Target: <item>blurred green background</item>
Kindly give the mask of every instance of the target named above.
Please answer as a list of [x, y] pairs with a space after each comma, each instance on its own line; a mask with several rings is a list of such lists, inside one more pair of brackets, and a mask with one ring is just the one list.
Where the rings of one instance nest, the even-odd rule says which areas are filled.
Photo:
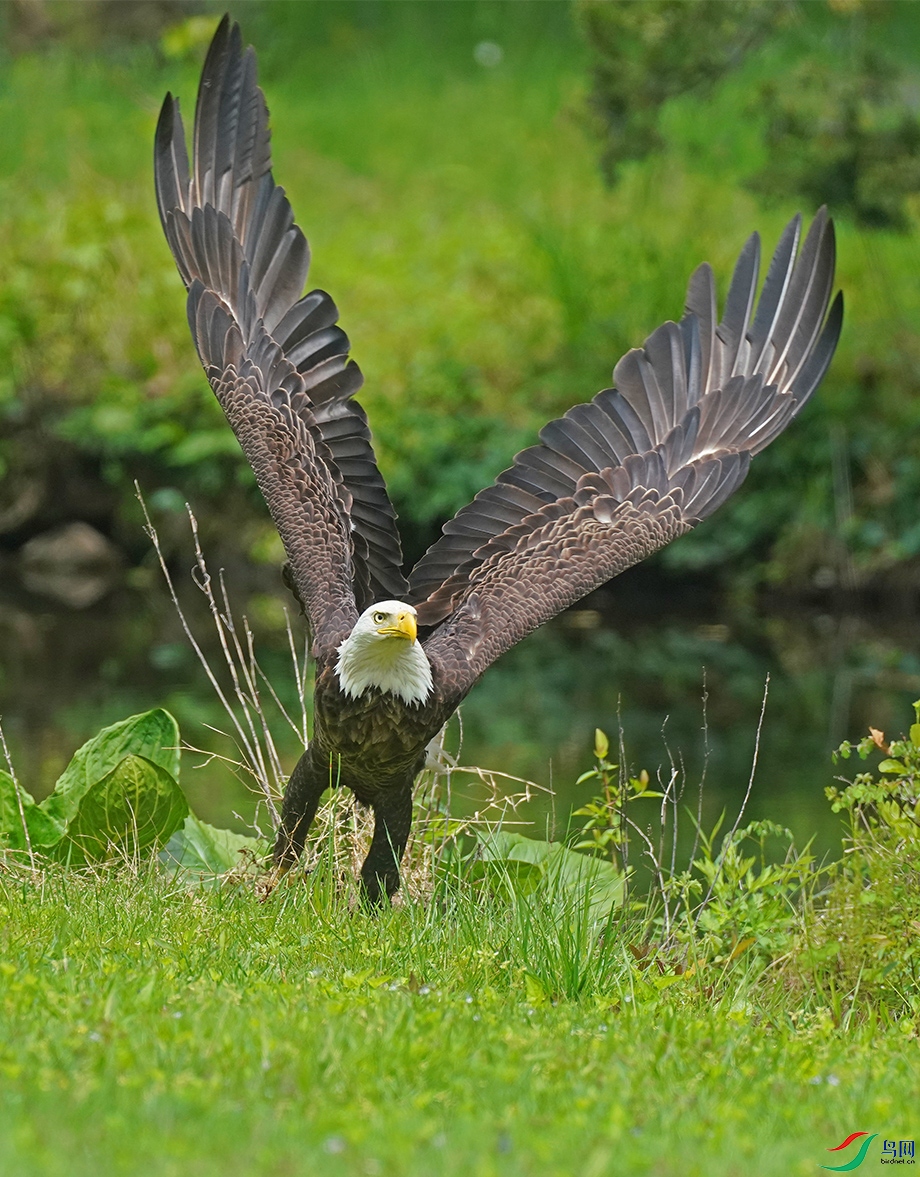
[[[546, 420], [608, 385], [614, 362], [666, 318], [679, 318], [688, 274], [709, 259], [724, 292], [735, 256], [755, 227], [769, 252], [790, 215], [829, 202], [838, 228], [838, 279], [848, 301], [842, 343], [818, 397], [793, 427], [758, 459], [742, 491], [710, 521], [656, 557], [647, 568], [505, 662], [469, 703], [474, 749], [511, 771], [542, 772], [563, 743], [565, 775], [583, 766], [595, 720], [611, 727], [623, 697], [645, 759], [666, 712], [697, 742], [703, 664], [724, 668], [725, 740], [743, 729], [745, 739], [726, 757], [725, 788], [745, 778], [764, 673], [784, 674], [790, 693], [779, 707], [775, 778], [797, 788], [807, 759], [810, 787], [825, 777], [828, 740], [853, 733], [848, 724], [895, 722], [906, 699], [920, 691], [915, 619], [920, 581], [920, 283], [920, 5], [882, 0], [565, 2], [389, 0], [209, 3], [6, 0], [0, 77], [0, 705], [37, 791], [95, 723], [161, 701], [197, 722], [207, 711], [158, 580], [132, 483], [138, 479], [182, 582], [191, 554], [183, 503], [194, 504], [212, 567], [222, 566], [273, 656], [283, 657], [280, 547], [249, 472], [202, 375], [187, 329], [183, 291], [155, 215], [151, 166], [153, 130], [164, 92], [179, 93], [189, 122], [204, 49], [225, 7], [255, 45], [272, 117], [275, 169], [314, 250], [310, 283], [331, 291], [367, 381], [361, 396], [413, 560], [435, 538], [442, 522], [501, 470]], [[45, 578], [35, 542], [77, 521], [93, 528], [102, 589], [79, 602]]]

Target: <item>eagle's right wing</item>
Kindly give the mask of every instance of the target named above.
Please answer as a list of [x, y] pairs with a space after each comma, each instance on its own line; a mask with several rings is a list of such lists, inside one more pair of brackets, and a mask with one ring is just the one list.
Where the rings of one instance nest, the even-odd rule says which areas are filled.
[[718, 508], [744, 480], [751, 459], [784, 429], [816, 389], [834, 353], [842, 322], [842, 296], [830, 306], [835, 256], [833, 227], [824, 208], [818, 214], [797, 257], [801, 218], [786, 226], [754, 311], [759, 262], [759, 238], [752, 235], [738, 259], [721, 323], [717, 322], [714, 281], [709, 265], [700, 266], [691, 279], [682, 323], [666, 323], [616, 365], [615, 385], [541, 430], [541, 443], [517, 455], [512, 466], [452, 519], [410, 575], [410, 600], [418, 606], [419, 625], [437, 625], [424, 649], [461, 693], [505, 650], [593, 589], [681, 535]]
[[[239, 27], [225, 16], [216, 31], [202, 73], [195, 116], [193, 166], [190, 170], [178, 101], [167, 95], [157, 127], [155, 153], [157, 200], [163, 227], [190, 298], [197, 282], [202, 288], [190, 313], [193, 335], [205, 321], [210, 332], [217, 330], [209, 309], [216, 301], [236, 324], [245, 354], [274, 355], [269, 368], [280, 372], [276, 359], [280, 355], [294, 374], [285, 378], [298, 392], [283, 409], [303, 418], [297, 435], [317, 442], [302, 454], [286, 451], [283, 463], [307, 485], [317, 471], [295, 469], [300, 461], [325, 463], [329, 485], [336, 484], [351, 558], [347, 561], [359, 612], [374, 600], [399, 597], [407, 591], [395, 515], [376, 464], [364, 411], [352, 398], [364, 381], [356, 364], [348, 359], [349, 340], [336, 322], [339, 313], [327, 293], [317, 290], [301, 296], [311, 260], [307, 240], [295, 223], [289, 202], [272, 178], [267, 108], [256, 78], [255, 52], [243, 51]], [[195, 337], [199, 350], [235, 431], [240, 413], [234, 412], [232, 383], [222, 377], [216, 337]], [[280, 492], [266, 466], [259, 484], [290, 555], [297, 524]], [[299, 566], [291, 557], [291, 568], [301, 601], [316, 595], [307, 581], [324, 576], [314, 557], [313, 566]], [[268, 431], [258, 445], [280, 470], [283, 443]], [[263, 384], [260, 394], [270, 402], [279, 390]], [[250, 430], [247, 453], [256, 444]], [[229, 351], [239, 360], [235, 344]]]

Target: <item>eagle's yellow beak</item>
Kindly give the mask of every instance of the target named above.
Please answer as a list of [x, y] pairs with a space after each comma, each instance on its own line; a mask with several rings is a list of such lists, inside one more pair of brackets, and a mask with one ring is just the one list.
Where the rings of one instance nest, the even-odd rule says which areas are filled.
[[377, 631], [381, 636], [398, 637], [407, 639], [411, 642], [416, 640], [417, 634], [417, 625], [415, 615], [406, 611], [396, 614], [395, 624], [380, 627]]

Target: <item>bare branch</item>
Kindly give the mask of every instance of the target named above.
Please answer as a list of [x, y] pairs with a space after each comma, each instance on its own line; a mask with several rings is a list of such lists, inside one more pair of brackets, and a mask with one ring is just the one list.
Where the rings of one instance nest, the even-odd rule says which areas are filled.
[[[159, 538], [139, 486], [135, 480], [135, 492], [143, 512], [146, 532], [154, 548], [174, 608], [186, 637], [227, 715], [236, 734], [235, 741], [242, 757], [239, 767], [251, 774], [266, 805], [276, 829], [279, 822], [276, 800], [266, 767], [258, 729], [251, 712], [258, 712], [263, 735], [268, 731], [256, 690], [250, 689], [249, 696], [243, 689], [240, 679], [240, 670], [248, 689], [254, 686], [252, 674], [247, 675], [246, 659], [237, 638], [227, 596], [223, 594], [225, 610], [222, 614], [215, 598], [210, 574], [200, 545], [197, 522], [191, 508], [186, 503], [195, 549], [196, 566], [193, 581], [206, 597], [237, 698], [243, 710], [244, 723], [239, 717], [219, 682], [194, 634], [180, 602], [160, 544]], [[227, 637], [228, 633], [233, 643], [232, 652]], [[278, 760], [273, 748], [274, 762]]]

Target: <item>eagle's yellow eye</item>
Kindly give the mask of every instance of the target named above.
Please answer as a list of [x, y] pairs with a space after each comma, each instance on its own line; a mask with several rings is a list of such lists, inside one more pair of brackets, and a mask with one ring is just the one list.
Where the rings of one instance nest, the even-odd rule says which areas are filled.
[[382, 624], [386, 619], [386, 614], [382, 612], [377, 612], [373, 614], [373, 620], [375, 624]]

